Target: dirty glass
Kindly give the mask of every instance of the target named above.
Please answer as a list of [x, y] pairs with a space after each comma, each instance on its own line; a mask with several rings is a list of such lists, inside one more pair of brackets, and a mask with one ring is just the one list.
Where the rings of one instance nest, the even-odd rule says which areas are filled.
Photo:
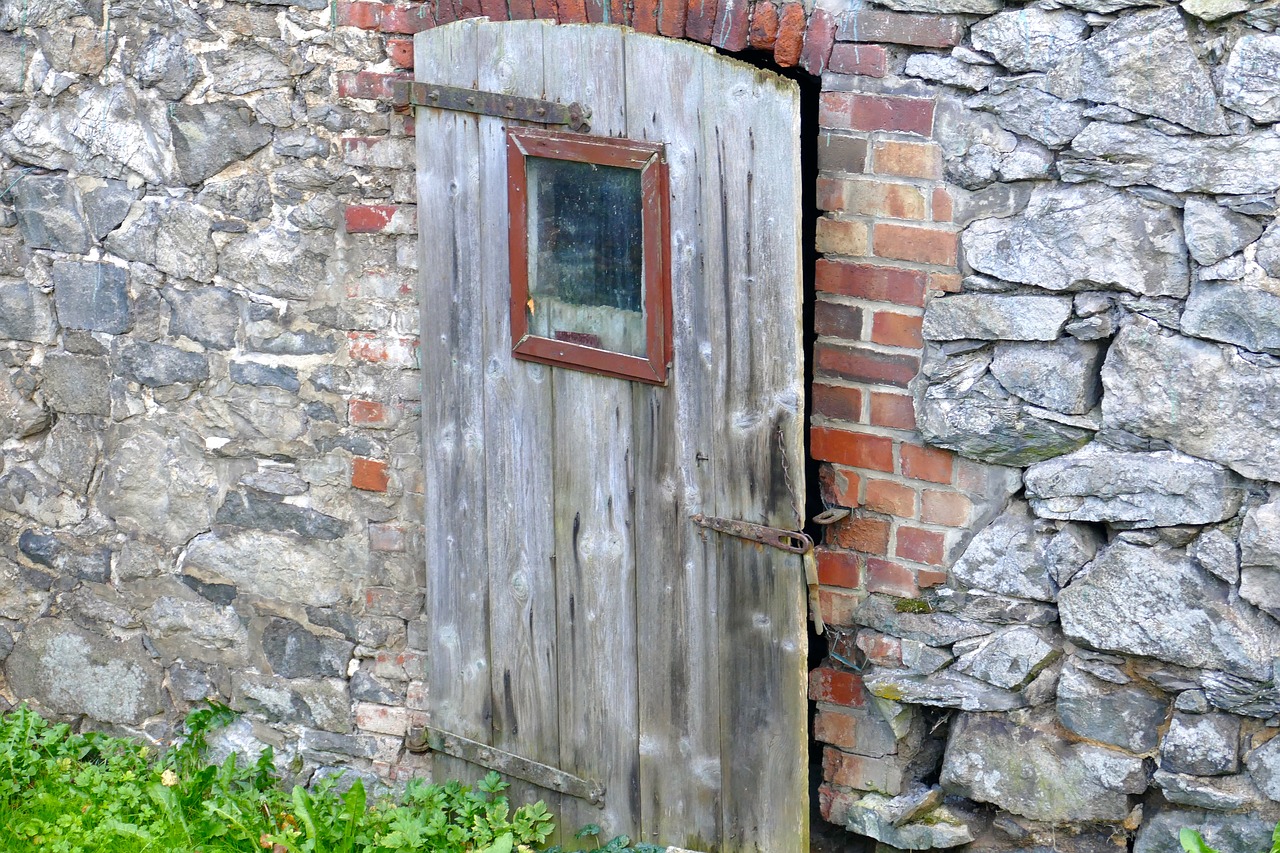
[[526, 308], [531, 334], [631, 355], [645, 356], [641, 170], [532, 156], [527, 159], [528, 188], [529, 298]]

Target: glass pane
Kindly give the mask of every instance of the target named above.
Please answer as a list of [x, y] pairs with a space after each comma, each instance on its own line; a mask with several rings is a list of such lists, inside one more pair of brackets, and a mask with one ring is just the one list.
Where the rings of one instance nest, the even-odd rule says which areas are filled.
[[527, 160], [529, 196], [529, 331], [535, 335], [637, 356], [645, 355], [641, 170], [530, 156]]

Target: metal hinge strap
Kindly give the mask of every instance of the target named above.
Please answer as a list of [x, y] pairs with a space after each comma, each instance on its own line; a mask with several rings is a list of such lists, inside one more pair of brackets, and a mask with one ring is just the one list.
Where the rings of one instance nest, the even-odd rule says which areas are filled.
[[572, 131], [585, 132], [590, 129], [589, 120], [592, 110], [577, 103], [566, 104], [472, 89], [409, 81], [394, 81], [392, 93], [392, 104], [399, 109], [406, 109], [411, 106], [430, 107], [551, 125], [567, 125]]
[[691, 517], [692, 521], [699, 526], [725, 534], [789, 552], [802, 555], [811, 551], [814, 546], [813, 540], [802, 531], [780, 529], [747, 522], [706, 516], [698, 514]]
[[582, 799], [594, 805], [603, 806], [606, 789], [602, 784], [580, 778], [564, 771], [446, 731], [427, 726], [410, 730], [405, 740], [406, 749], [412, 753], [438, 752], [533, 784], [539, 787]]

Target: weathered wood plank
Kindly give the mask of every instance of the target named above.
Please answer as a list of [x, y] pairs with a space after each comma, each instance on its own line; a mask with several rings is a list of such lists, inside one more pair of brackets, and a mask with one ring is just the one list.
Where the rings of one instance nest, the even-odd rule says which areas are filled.
[[[489, 563], [490, 663], [493, 710], [493, 745], [540, 763], [556, 765], [560, 757], [557, 707], [556, 618], [551, 452], [552, 423], [550, 370], [540, 365], [514, 359], [511, 352], [507, 239], [506, 127], [518, 124], [495, 117], [480, 118], [481, 184], [481, 273], [484, 291], [485, 361], [484, 365], [485, 441], [494, 451], [486, 454], [487, 543]], [[478, 25], [478, 86], [487, 91], [541, 98], [544, 88], [542, 37], [549, 23], [531, 21]], [[514, 803], [544, 800], [554, 813], [562, 811], [560, 795], [513, 779], [508, 795]]]
[[[731, 306], [719, 338], [726, 367], [720, 406], [722, 464], [718, 470], [715, 515], [787, 528], [796, 526], [804, 498], [802, 353], [799, 230], [798, 90], [783, 78], [723, 60], [703, 70], [703, 99], [711, 108], [703, 113], [703, 142], [707, 171], [719, 176], [723, 293]], [[722, 747], [724, 851], [799, 852], [808, 848], [804, 588], [801, 558], [720, 535], [718, 542], [720, 593]]]
[[[555, 426], [555, 496], [560, 697], [561, 768], [582, 777], [603, 780], [606, 786], [604, 809], [566, 801], [563, 819], [567, 830], [589, 822], [601, 825], [606, 834], [634, 832], [639, 824], [636, 625], [631, 386], [628, 382], [556, 367], [552, 372]], [[620, 29], [569, 25], [548, 29], [544, 45], [547, 91], [559, 99], [591, 105], [593, 135], [621, 135], [625, 130], [622, 33]]]
[[[423, 109], [417, 111], [418, 197], [443, 201], [420, 205], [421, 358], [424, 398], [422, 422], [425, 493], [426, 616], [435, 640], [428, 662], [431, 725], [488, 744], [491, 712], [488, 649], [488, 557], [483, 531], [486, 523], [485, 462], [483, 290], [481, 286], [479, 144], [477, 117], [465, 114]], [[422, 34], [414, 45], [417, 79], [471, 87], [477, 83], [477, 24], [467, 23]], [[476, 778], [478, 769], [452, 758], [434, 757], [433, 776]]]
[[626, 34], [628, 136], [665, 143], [671, 181], [671, 217], [673, 333], [677, 341], [668, 386], [634, 388], [637, 530], [644, 532], [637, 553], [637, 588], [639, 671], [642, 675], [639, 703], [642, 840], [653, 843], [675, 843], [693, 850], [711, 850], [721, 833], [720, 713], [718, 676], [719, 644], [715, 609], [717, 582], [713, 546], [687, 519], [702, 510], [716, 481], [714, 402], [718, 385], [709, 327], [722, 325], [726, 306], [707, 286], [702, 213], [703, 187], [699, 169], [699, 113], [703, 108], [701, 70], [715, 55], [707, 48], [631, 33]]

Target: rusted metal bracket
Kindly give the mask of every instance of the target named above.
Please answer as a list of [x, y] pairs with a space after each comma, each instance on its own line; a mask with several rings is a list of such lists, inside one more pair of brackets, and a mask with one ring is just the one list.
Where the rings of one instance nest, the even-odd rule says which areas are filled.
[[449, 732], [427, 726], [410, 730], [405, 739], [405, 749], [414, 753], [439, 752], [535, 785], [539, 787], [582, 799], [596, 806], [603, 806], [606, 789], [602, 784], [580, 778], [564, 771]]
[[391, 101], [397, 110], [406, 111], [413, 106], [430, 107], [551, 125], [564, 125], [576, 132], [588, 132], [590, 127], [591, 110], [576, 102], [567, 104], [485, 91], [410, 81], [394, 81]]
[[802, 555], [811, 551], [814, 546], [813, 539], [801, 531], [779, 529], [742, 521], [711, 517], [698, 514], [690, 518], [698, 526], [732, 536], [789, 552]]

